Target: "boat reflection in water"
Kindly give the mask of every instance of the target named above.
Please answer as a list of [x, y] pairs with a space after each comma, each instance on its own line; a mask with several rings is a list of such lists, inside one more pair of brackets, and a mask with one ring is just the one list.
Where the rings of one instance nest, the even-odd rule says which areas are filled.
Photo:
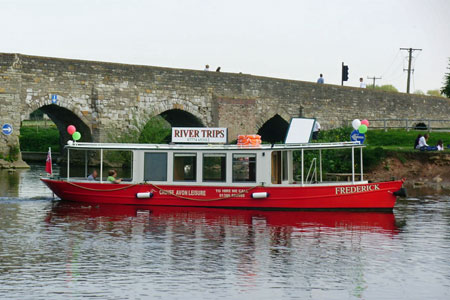
[[395, 218], [393, 212], [329, 211], [275, 211], [253, 210], [226, 209], [195, 207], [176, 207], [121, 205], [91, 205], [83, 203], [61, 201], [54, 206], [47, 218], [47, 222], [51, 224], [66, 223], [77, 224], [82, 227], [87, 226], [93, 230], [109, 230], [113, 227], [118, 227], [125, 232], [135, 232], [132, 227], [138, 224], [145, 225], [143, 231], [153, 231], [152, 226], [157, 227], [173, 225], [183, 226], [205, 227], [209, 226], [216, 227], [238, 226], [262, 228], [281, 228], [287, 232], [316, 231], [340, 231], [373, 232], [391, 235], [395, 235], [398, 230], [395, 223]]

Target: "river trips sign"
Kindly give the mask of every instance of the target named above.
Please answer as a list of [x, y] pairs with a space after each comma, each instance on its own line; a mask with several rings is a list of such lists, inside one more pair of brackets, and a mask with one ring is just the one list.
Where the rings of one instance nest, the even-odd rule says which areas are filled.
[[196, 127], [192, 128], [188, 127], [172, 127], [172, 142], [175, 143], [227, 143], [227, 128], [210, 128]]

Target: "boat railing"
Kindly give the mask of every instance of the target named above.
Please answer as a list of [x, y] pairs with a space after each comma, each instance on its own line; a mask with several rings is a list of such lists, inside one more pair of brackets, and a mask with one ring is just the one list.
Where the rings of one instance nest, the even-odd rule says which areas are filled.
[[[316, 183], [317, 181], [317, 158], [313, 158], [311, 162], [311, 164], [306, 177], [306, 182], [311, 184], [313, 182], [313, 178]], [[309, 178], [310, 174], [311, 173], [311, 178]], [[311, 169], [312, 170], [312, 174], [311, 171]]]

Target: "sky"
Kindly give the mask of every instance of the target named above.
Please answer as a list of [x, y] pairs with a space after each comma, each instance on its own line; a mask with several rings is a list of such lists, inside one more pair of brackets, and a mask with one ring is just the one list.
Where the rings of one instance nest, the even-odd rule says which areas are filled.
[[399, 48], [415, 48], [423, 51], [413, 51], [411, 86], [411, 92], [440, 89], [443, 85], [445, 73], [449, 72], [450, 44], [450, 0], [323, 0], [319, 1], [289, 0], [159, 0], [0, 0], [0, 52], [53, 57], [202, 70], [207, 63], [214, 71], [219, 65], [222, 72], [243, 73], [262, 76], [315, 82], [322, 72], [326, 83], [341, 84], [341, 66], [343, 62], [349, 66], [349, 80], [344, 85], [357, 87], [361, 76], [368, 85], [374, 82], [366, 77], [383, 77], [375, 81], [377, 85], [393, 84], [401, 93], [406, 91], [408, 52]]

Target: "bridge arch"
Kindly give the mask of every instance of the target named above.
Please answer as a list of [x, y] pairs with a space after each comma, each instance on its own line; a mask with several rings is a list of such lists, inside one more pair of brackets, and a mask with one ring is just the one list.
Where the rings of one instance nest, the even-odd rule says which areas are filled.
[[91, 142], [93, 141], [91, 129], [88, 125], [86, 118], [84, 116], [80, 116], [71, 110], [62, 106], [57, 105], [53, 104], [49, 104], [40, 106], [36, 105], [30, 106], [30, 112], [22, 116], [23, 119], [35, 110], [40, 109], [44, 113], [54, 122], [58, 129], [59, 133], [60, 152], [62, 153], [64, 145], [66, 145], [67, 141], [71, 139], [71, 136], [67, 132], [67, 126], [74, 125], [80, 133], [81, 137], [80, 141], [85, 142]]
[[289, 126], [289, 123], [283, 118], [280, 115], [276, 114], [271, 118], [269, 119], [259, 128], [258, 133], [263, 141], [269, 142], [271, 143], [284, 142]]

